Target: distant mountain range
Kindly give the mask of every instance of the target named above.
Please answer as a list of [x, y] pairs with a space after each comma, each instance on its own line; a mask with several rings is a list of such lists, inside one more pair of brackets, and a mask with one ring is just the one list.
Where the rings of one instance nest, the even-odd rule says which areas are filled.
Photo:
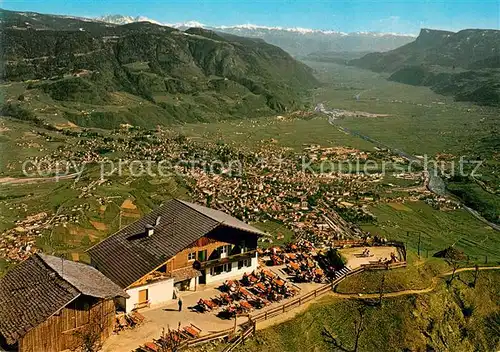
[[115, 25], [87, 19], [31, 13], [23, 13], [1, 10], [2, 78], [8, 81], [25, 82], [27, 93], [12, 106], [4, 106], [3, 114], [26, 119], [30, 115], [20, 111], [26, 104], [25, 96], [32, 96], [34, 100], [47, 95], [54, 101], [54, 108], [60, 104], [65, 107], [57, 114], [78, 125], [108, 128], [115, 128], [124, 123], [147, 127], [174, 122], [205, 121], [227, 118], [240, 118], [274, 114], [295, 109], [301, 106], [301, 95], [308, 89], [316, 86], [317, 82], [310, 68], [294, 59], [283, 50], [260, 39], [246, 38], [199, 28], [191, 28], [184, 31], [147, 22], [136, 22], [123, 25]]
[[138, 22], [149, 22], [155, 24], [176, 28], [182, 30], [195, 27], [203, 28], [208, 27], [197, 21], [191, 21], [179, 23], [162, 23], [158, 21], [142, 16], [138, 16], [114, 15], [106, 15], [98, 17], [89, 19], [95, 21], [100, 21], [113, 24], [120, 25], [128, 24]]
[[183, 23], [160, 23], [154, 20], [140, 16], [136, 17], [117, 15], [109, 15], [96, 18], [95, 20], [116, 24], [126, 24], [141, 21], [148, 21], [152, 23], [160, 24], [182, 30], [193, 27], [199, 27], [216, 31], [247, 37], [260, 38], [271, 44], [276, 45], [295, 56], [305, 56], [311, 53], [320, 51], [333, 52], [362, 52], [385, 51], [393, 49], [412, 41], [415, 37], [410, 35], [390, 33], [360, 32], [347, 33], [334, 31], [322, 30], [318, 30], [296, 27], [289, 28], [261, 26], [249, 24], [236, 25], [232, 26], [208, 26], [198, 22], [194, 21]]
[[429, 86], [438, 93], [453, 95], [458, 100], [466, 100], [489, 105], [500, 105], [500, 30], [468, 29], [456, 32], [422, 29], [415, 41], [390, 51], [381, 53], [370, 53], [361, 58], [349, 61], [349, 64], [378, 72], [388, 72], [392, 74], [389, 79], [408, 84]]

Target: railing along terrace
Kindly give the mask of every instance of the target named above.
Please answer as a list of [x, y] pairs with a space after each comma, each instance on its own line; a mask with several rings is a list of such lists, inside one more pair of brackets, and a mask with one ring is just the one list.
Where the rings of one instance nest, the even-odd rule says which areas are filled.
[[203, 269], [209, 267], [220, 265], [240, 260], [254, 258], [257, 252], [257, 250], [252, 250], [250, 251], [233, 255], [222, 258], [219, 258], [201, 262], [197, 262], [199, 269]]

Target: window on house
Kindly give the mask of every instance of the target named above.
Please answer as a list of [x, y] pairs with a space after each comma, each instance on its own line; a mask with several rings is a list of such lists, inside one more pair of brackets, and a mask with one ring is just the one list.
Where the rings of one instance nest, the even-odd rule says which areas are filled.
[[246, 259], [238, 261], [238, 269], [240, 269], [244, 267], [250, 267], [251, 265], [251, 259]]
[[230, 253], [232, 248], [232, 245], [225, 245], [220, 247], [219, 246], [218, 250], [220, 254], [226, 254], [226, 255]]
[[188, 253], [188, 261], [194, 261], [196, 258], [196, 252], [190, 252], [192, 253]]
[[246, 243], [243, 239], [242, 242], [241, 240], [238, 246], [240, 250], [240, 253], [243, 253], [248, 251], [248, 249], [246, 245]]
[[207, 250], [201, 250], [203, 251], [198, 251], [198, 261], [202, 262], [207, 260]]
[[214, 267], [213, 266], [210, 270], [210, 274], [213, 276], [215, 276], [221, 274], [224, 270], [224, 266], [222, 265]]
[[227, 272], [231, 272], [232, 266], [232, 264], [231, 263], [228, 263], [224, 264], [224, 271]]

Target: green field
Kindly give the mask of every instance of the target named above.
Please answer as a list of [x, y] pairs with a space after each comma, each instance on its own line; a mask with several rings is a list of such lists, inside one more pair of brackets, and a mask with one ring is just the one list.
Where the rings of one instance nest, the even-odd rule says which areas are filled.
[[340, 131], [329, 124], [326, 117], [318, 117], [310, 119], [293, 119], [281, 121], [274, 117], [266, 118], [221, 122], [206, 124], [187, 124], [178, 128], [179, 131], [189, 137], [212, 141], [222, 141], [228, 144], [251, 149], [276, 146], [292, 148], [296, 151], [301, 151], [306, 146], [313, 144], [318, 144], [322, 146], [348, 146], [365, 150], [373, 150], [373, 144]]
[[[271, 246], [282, 246], [292, 241], [294, 236], [294, 233], [283, 225], [277, 222], [273, 221], [268, 221], [264, 222], [254, 223], [251, 225], [267, 233], [271, 236], [272, 242], [267, 241], [259, 243], [259, 246], [265, 248]], [[275, 238], [279, 235], [285, 236], [279, 240]]]
[[418, 239], [420, 234], [421, 242], [421, 256], [431, 256], [436, 252], [453, 245], [466, 253], [472, 260], [484, 263], [486, 259], [491, 263], [500, 261], [500, 238], [495, 230], [481, 222], [464, 210], [443, 211], [437, 210], [422, 202], [408, 202], [397, 209], [387, 204], [379, 204], [369, 210], [378, 218], [376, 224], [366, 224], [361, 227], [365, 230], [391, 239], [405, 242], [410, 250], [416, 251], [418, 247]]
[[[324, 82], [324, 86], [314, 91], [312, 104], [322, 102], [329, 108], [338, 108], [390, 115], [389, 117], [365, 118], [347, 118], [340, 121], [341, 125], [361, 132], [394, 148], [399, 148], [411, 154], [428, 154], [433, 156], [438, 152], [451, 153], [457, 155], [465, 152], [470, 153], [474, 151], [474, 147], [481, 138], [491, 137], [498, 127], [500, 120], [498, 109], [479, 106], [468, 103], [454, 102], [452, 98], [437, 94], [426, 87], [419, 87], [387, 81], [384, 75], [356, 68], [329, 63], [306, 62], [316, 70], [317, 76]], [[359, 102], [353, 97], [360, 93]]]
[[[51, 230], [42, 230], [42, 236], [36, 238], [38, 247], [49, 253], [55, 252], [69, 256], [73, 253], [82, 254], [91, 245], [101, 240], [112, 233], [136, 220], [138, 216], [144, 215], [165, 201], [172, 198], [189, 198], [183, 184], [172, 178], [159, 179], [116, 177], [111, 177], [104, 183], [100, 185], [91, 182], [99, 179], [95, 169], [91, 169], [77, 182], [70, 180], [32, 184], [0, 185], [0, 191], [2, 195], [0, 202], [0, 230], [4, 231], [15, 227], [15, 221], [22, 220], [31, 215], [46, 212], [51, 216], [59, 215], [67, 217], [59, 220], [55, 219]], [[131, 200], [137, 210], [129, 210], [120, 207], [126, 199]], [[99, 229], [100, 224], [105, 226]]]

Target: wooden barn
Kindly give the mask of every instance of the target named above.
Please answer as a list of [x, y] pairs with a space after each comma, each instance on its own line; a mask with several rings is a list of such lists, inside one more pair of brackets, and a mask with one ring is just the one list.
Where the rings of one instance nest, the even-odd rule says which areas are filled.
[[93, 341], [97, 344], [105, 339], [113, 332], [115, 317], [115, 299], [119, 297], [127, 298], [127, 294], [109, 279], [92, 267], [82, 264], [43, 254], [35, 254], [9, 271], [0, 281], [0, 349], [24, 352], [55, 352], [81, 347], [84, 340]]

